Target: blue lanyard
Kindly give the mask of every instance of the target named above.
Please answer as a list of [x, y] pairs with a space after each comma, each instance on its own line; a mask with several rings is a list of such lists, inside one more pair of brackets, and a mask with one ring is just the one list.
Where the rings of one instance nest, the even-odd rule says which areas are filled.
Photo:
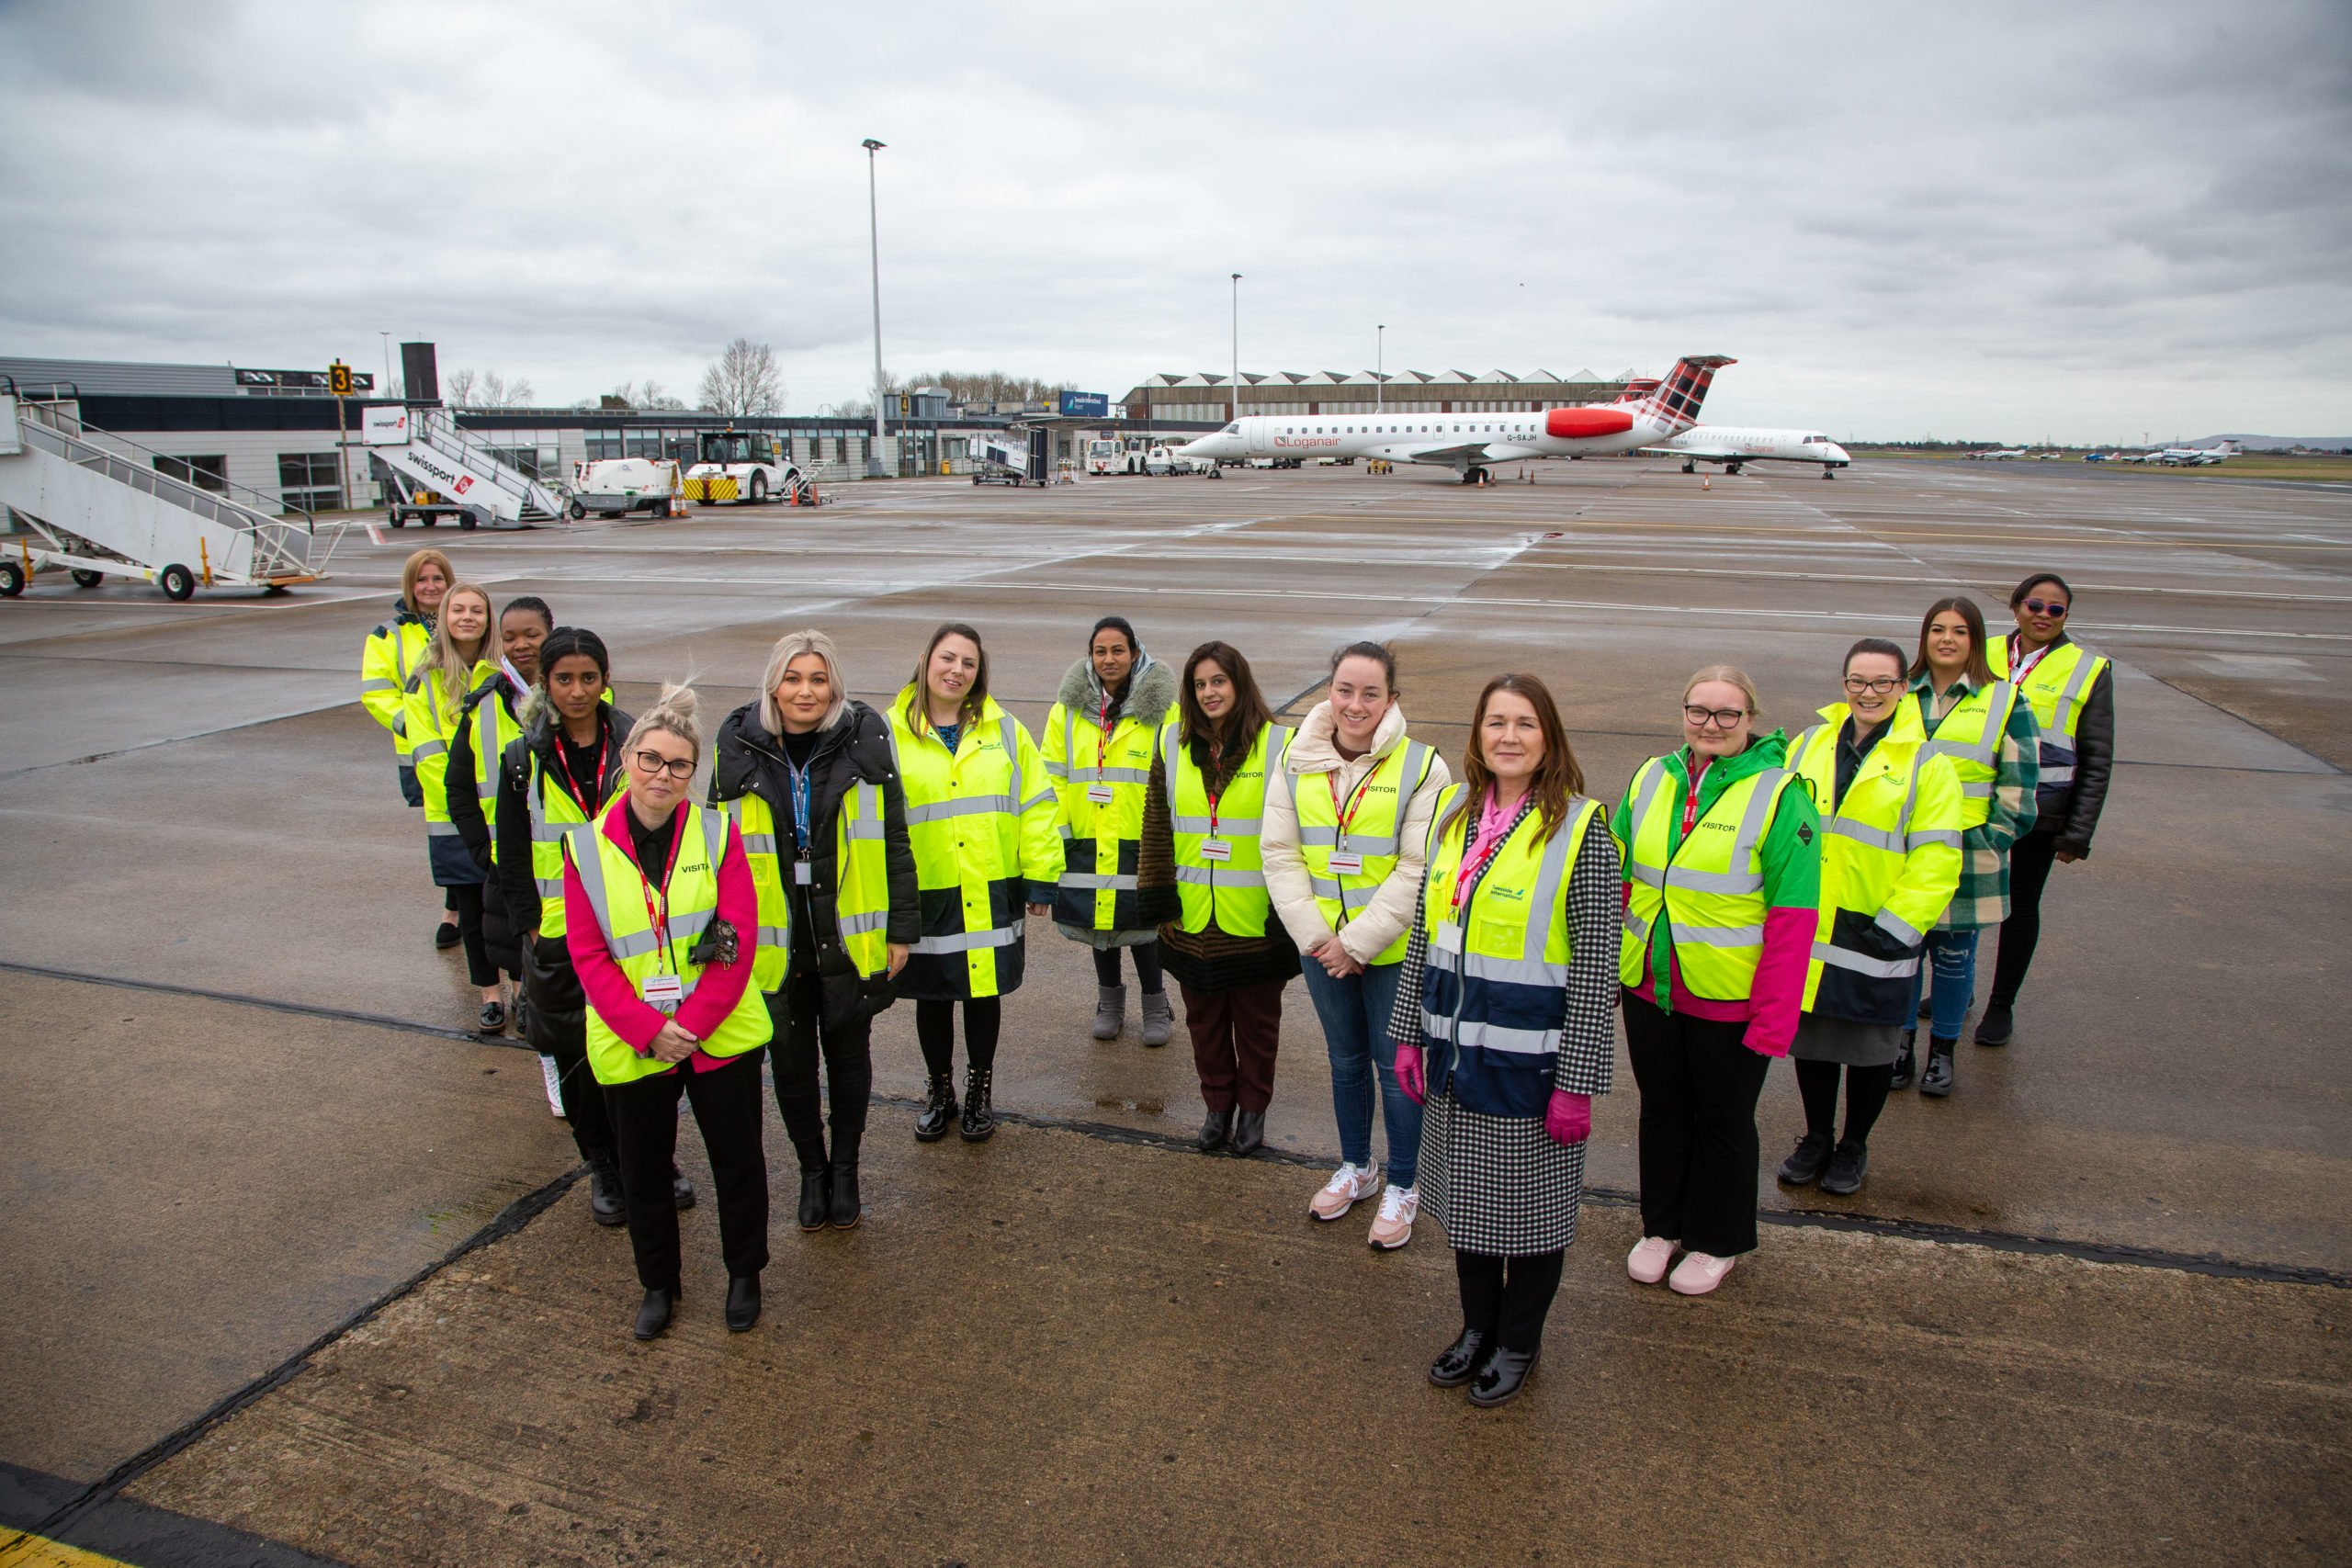
[[808, 854], [810, 795], [809, 769], [806, 767], [795, 767], [787, 756], [786, 762], [794, 799], [793, 829], [800, 859], [807, 859]]

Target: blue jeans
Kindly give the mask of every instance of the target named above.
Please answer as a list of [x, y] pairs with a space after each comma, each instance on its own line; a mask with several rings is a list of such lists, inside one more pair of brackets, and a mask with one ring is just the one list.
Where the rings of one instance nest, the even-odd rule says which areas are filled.
[[1405, 1094], [1396, 1076], [1396, 1046], [1389, 1026], [1402, 964], [1375, 965], [1345, 979], [1333, 979], [1315, 958], [1302, 955], [1302, 973], [1326, 1037], [1334, 1106], [1343, 1159], [1360, 1168], [1370, 1163], [1374, 1076], [1378, 1080], [1388, 1150], [1388, 1180], [1402, 1188], [1415, 1185], [1423, 1111]]
[[1931, 1035], [1936, 1041], [1957, 1041], [1973, 995], [1976, 953], [1980, 932], [1975, 930], [1960, 931], [1933, 931], [1927, 934], [1924, 960], [1913, 981], [1910, 1010], [1915, 1019], [1929, 969], [1933, 970]]

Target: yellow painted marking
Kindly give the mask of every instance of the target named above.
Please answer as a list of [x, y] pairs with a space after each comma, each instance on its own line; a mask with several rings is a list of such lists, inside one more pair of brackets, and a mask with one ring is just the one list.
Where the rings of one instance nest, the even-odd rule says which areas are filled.
[[23, 1534], [11, 1539], [0, 1538], [0, 1568], [130, 1568], [117, 1560], [32, 1534]]

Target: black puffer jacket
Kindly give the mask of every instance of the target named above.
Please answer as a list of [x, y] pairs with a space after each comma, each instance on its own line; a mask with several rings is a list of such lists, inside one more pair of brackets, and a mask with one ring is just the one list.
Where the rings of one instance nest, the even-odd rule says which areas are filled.
[[447, 752], [447, 803], [451, 820], [475, 865], [486, 874], [480, 889], [483, 909], [483, 938], [489, 960], [502, 972], [512, 976], [521, 972], [520, 933], [524, 925], [511, 915], [493, 868], [492, 832], [481, 806], [476, 787], [477, 765], [474, 756], [475, 714], [480, 703], [494, 699], [503, 704], [510, 717], [515, 716], [517, 700], [510, 682], [501, 674], [483, 682], [467, 700], [453, 730]]
[[2084, 700], [2075, 733], [2076, 761], [2075, 781], [2056, 801], [2041, 800], [2035, 831], [2052, 831], [2059, 848], [2086, 858], [2108, 795], [2113, 762], [2114, 737], [2113, 666], [2099, 672]]
[[[560, 771], [555, 715], [542, 711], [519, 738], [508, 743], [500, 761], [496, 832], [497, 862], [494, 881], [507, 916], [518, 934], [537, 931], [543, 909], [534, 873], [528, 798], [533, 758], [543, 771]], [[525, 1012], [526, 1038], [540, 1052], [584, 1049], [584, 997], [564, 941], [523, 942], [520, 966], [529, 1007]], [[601, 705], [606, 788], [621, 775], [624, 741], [635, 720], [609, 705]]]
[[[809, 762], [811, 885], [796, 886], [789, 870], [793, 795], [783, 742], [764, 728], [757, 700], [732, 711], [719, 727], [709, 804], [715, 807], [753, 793], [764, 798], [775, 818], [785, 890], [791, 906], [795, 966], [813, 953], [821, 982], [826, 1026], [842, 1028], [885, 1010], [896, 998], [887, 975], [861, 980], [843, 948], [838, 924], [838, 814], [846, 794], [857, 783], [876, 784], [882, 791], [888, 888], [887, 942], [911, 946], [921, 931], [917, 871], [907, 835], [903, 791], [885, 720], [868, 705], [852, 699], [819, 737]], [[771, 998], [771, 1010], [780, 1009], [781, 997]]]

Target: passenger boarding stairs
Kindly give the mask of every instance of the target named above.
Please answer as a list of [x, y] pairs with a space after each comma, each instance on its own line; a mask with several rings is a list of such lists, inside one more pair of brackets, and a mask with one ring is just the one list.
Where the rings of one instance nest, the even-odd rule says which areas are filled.
[[305, 511], [282, 512], [278, 499], [232, 484], [206, 489], [156, 468], [158, 455], [118, 436], [85, 427], [70, 400], [35, 400], [0, 389], [0, 501], [33, 536], [0, 542], [0, 597], [14, 597], [41, 568], [64, 568], [83, 586], [93, 586], [108, 574], [157, 582], [175, 600], [187, 600], [198, 586], [263, 586], [274, 591], [319, 580], [349, 523], [319, 524]]
[[446, 410], [430, 406], [377, 405], [363, 410], [363, 437], [373, 456], [382, 460], [415, 490], [428, 491], [466, 510], [459, 526], [520, 527], [564, 522], [569, 502], [556, 491], [530, 478], [495, 454], [495, 449], [462, 430]]

